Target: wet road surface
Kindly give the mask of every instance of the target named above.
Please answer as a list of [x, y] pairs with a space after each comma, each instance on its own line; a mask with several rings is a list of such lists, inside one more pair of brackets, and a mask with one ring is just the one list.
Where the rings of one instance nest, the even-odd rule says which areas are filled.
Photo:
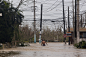
[[86, 49], [78, 49], [74, 47], [72, 46], [74, 45], [70, 45], [70, 47], [67, 43], [66, 46], [64, 43], [60, 43], [56, 42], [58, 43], [48, 43], [48, 46], [41, 46], [41, 44], [37, 43], [33, 43], [29, 45], [31, 46], [24, 47], [20, 47], [8, 49], [3, 50], [6, 51], [16, 51], [20, 52], [20, 54], [8, 56], [9, 57], [86, 57]]

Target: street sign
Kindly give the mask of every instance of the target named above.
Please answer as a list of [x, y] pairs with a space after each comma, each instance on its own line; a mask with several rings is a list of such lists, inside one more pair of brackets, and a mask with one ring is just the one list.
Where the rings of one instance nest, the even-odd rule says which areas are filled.
[[67, 37], [71, 37], [72, 35], [72, 33], [70, 32], [66, 32]]
[[62, 36], [65, 38], [68, 36], [65, 34]]

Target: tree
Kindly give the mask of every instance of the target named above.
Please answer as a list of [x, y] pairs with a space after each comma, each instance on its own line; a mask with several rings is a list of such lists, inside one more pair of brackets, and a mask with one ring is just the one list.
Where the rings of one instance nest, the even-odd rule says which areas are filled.
[[18, 27], [20, 23], [21, 24], [23, 16], [24, 17], [19, 11], [18, 13], [18, 9], [13, 7], [12, 4], [8, 3], [10, 2], [4, 1], [0, 1], [1, 2], [0, 5], [0, 9], [2, 14], [3, 12], [3, 16], [1, 17], [0, 18], [0, 42], [3, 43], [7, 42], [11, 42], [14, 35], [14, 31], [16, 26], [15, 27], [16, 23]]
[[19, 38], [21, 39], [20, 42], [25, 41], [29, 41], [30, 43], [31, 39], [32, 41], [34, 37], [33, 36], [34, 32], [30, 27], [29, 29], [27, 24], [25, 27], [20, 27], [20, 30], [19, 28], [20, 33], [19, 33], [21, 37]]

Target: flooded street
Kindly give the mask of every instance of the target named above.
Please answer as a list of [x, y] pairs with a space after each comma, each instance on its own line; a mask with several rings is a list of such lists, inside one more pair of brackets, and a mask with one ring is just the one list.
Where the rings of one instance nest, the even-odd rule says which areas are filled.
[[[24, 47], [20, 47], [8, 49], [4, 49], [4, 51], [17, 51], [21, 53], [16, 55], [11, 55], [7, 57], [86, 57], [86, 49], [77, 49], [74, 47], [72, 46], [74, 45], [70, 45], [70, 47], [67, 43], [66, 45], [63, 43], [48, 43], [48, 46], [40, 46], [42, 45], [38, 43], [34, 44], [36, 43], [32, 43], [32, 44], [29, 45], [31, 46]], [[2, 50], [1, 49], [1, 51], [2, 51]]]

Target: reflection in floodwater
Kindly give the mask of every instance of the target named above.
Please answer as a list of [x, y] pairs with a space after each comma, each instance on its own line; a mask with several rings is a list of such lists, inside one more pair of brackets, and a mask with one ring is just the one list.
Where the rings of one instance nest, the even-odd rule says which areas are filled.
[[74, 45], [70, 45], [70, 47], [68, 44], [64, 45], [64, 43], [48, 43], [48, 46], [44, 46], [44, 47], [37, 43], [36, 44], [32, 43], [33, 44], [29, 44], [31, 45], [26, 47], [21, 47], [9, 49], [5, 50], [8, 51], [13, 51], [11, 50], [20, 52], [20, 54], [13, 55], [7, 56], [10, 57], [86, 57], [86, 49], [77, 49], [74, 47], [72, 46]]

